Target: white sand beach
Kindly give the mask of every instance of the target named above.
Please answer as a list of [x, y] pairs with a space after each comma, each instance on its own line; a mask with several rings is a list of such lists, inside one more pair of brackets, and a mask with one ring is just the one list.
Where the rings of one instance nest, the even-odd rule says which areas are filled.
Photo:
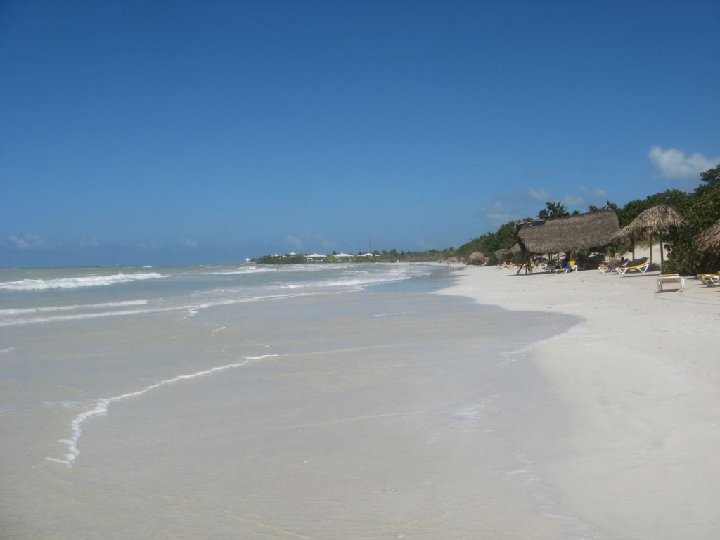
[[687, 279], [685, 291], [655, 293], [657, 272], [625, 277], [593, 271], [522, 276], [494, 267], [468, 267], [459, 272], [458, 284], [442, 293], [471, 297], [480, 303], [498, 305], [510, 310], [535, 310], [576, 315], [584, 320], [562, 335], [542, 343], [516, 360], [533, 362], [545, 376], [551, 391], [566, 408], [572, 422], [560, 436], [548, 440], [539, 434], [531, 460], [537, 479], [550, 489], [560, 505], [591, 526], [601, 538], [626, 539], [706, 539], [720, 536], [720, 290], [705, 287], [697, 279]]

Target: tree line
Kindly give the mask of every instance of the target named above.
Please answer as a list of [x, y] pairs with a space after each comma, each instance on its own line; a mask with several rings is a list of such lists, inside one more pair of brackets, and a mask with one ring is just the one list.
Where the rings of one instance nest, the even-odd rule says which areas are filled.
[[[675, 189], [669, 189], [641, 199], [632, 200], [623, 206], [609, 201], [602, 207], [590, 205], [587, 211], [613, 210], [617, 215], [621, 228], [632, 222], [641, 212], [657, 205], [666, 204], [678, 211], [687, 221], [687, 225], [674, 231], [664, 240], [670, 251], [663, 271], [690, 275], [702, 272], [720, 272], [720, 255], [700, 251], [695, 247], [694, 236], [713, 225], [720, 217], [720, 164], [700, 174], [701, 184], [690, 193]], [[496, 231], [486, 233], [456, 248], [452, 247], [440, 250], [414, 251], [383, 250], [373, 252], [375, 256], [371, 258], [359, 255], [352, 260], [359, 262], [434, 262], [455, 258], [467, 260], [472, 252], [482, 252], [493, 262], [494, 253], [500, 249], [510, 249], [516, 242], [516, 223], [523, 220], [514, 220], [501, 225]], [[580, 214], [579, 210], [571, 213], [561, 202], [548, 201], [535, 218], [528, 217], [524, 220], [540, 219], [552, 219]], [[252, 262], [268, 264], [297, 264], [307, 262], [304, 256], [292, 254], [283, 256], [265, 256], [257, 258]], [[331, 254], [325, 262], [333, 262]], [[614, 246], [607, 246], [612, 251]]]
[[[641, 199], [631, 200], [622, 207], [609, 201], [602, 207], [591, 205], [587, 210], [591, 212], [609, 209], [615, 211], [621, 228], [629, 224], [643, 211], [661, 204], [669, 205], [679, 212], [687, 221], [687, 225], [672, 232], [665, 240], [670, 250], [669, 258], [666, 264], [665, 271], [692, 275], [701, 272], [715, 272], [720, 270], [720, 255], [699, 251], [694, 245], [694, 236], [713, 225], [720, 217], [720, 164], [715, 167], [700, 174], [701, 184], [691, 192], [686, 192], [676, 189], [669, 189]], [[510, 249], [516, 242], [516, 219], [500, 226], [497, 231], [484, 234], [459, 247], [455, 256], [466, 258], [473, 252], [481, 252], [491, 257], [498, 249]], [[577, 214], [577, 210], [571, 214], [562, 203], [548, 201], [543, 209], [538, 212], [537, 219], [552, 219]]]

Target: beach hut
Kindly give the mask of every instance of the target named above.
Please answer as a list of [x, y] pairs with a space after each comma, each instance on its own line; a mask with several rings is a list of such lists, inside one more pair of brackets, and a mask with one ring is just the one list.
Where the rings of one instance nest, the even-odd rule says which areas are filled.
[[642, 238], [650, 240], [650, 262], [652, 265], [652, 246], [653, 236], [658, 236], [660, 240], [661, 272], [664, 261], [663, 238], [674, 229], [684, 226], [686, 222], [682, 215], [673, 208], [667, 205], [659, 205], [650, 208], [642, 212], [626, 227], [628, 236], [634, 240]]
[[608, 244], [619, 229], [618, 218], [613, 210], [602, 210], [593, 212], [549, 220], [537, 220], [518, 224], [517, 235], [519, 244], [527, 253], [536, 254], [584, 251]]
[[485, 254], [481, 252], [477, 251], [471, 253], [468, 258], [468, 262], [473, 265], [483, 265], [485, 262]]
[[611, 239], [612, 243], [625, 248], [629, 245], [632, 252], [632, 259], [635, 259], [635, 245], [631, 230], [629, 226], [625, 226], [616, 232]]
[[695, 239], [696, 246], [701, 250], [720, 253], [720, 219], [713, 226], [697, 235]]
[[509, 249], [501, 248], [503, 249], [499, 249], [494, 252], [495, 259], [499, 262], [506, 262], [510, 259], [511, 253]]

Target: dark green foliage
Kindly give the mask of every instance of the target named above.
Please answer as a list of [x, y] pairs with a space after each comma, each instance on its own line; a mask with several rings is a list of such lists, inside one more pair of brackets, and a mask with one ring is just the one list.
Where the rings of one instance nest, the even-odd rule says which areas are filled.
[[266, 255], [252, 261], [259, 264], [302, 264], [307, 262], [303, 255], [285, 255], [281, 256], [275, 255]]
[[656, 194], [647, 197], [641, 200], [634, 200], [629, 202], [622, 208], [615, 209], [618, 216], [619, 224], [621, 228], [629, 224], [642, 212], [652, 207], [664, 204], [672, 207], [679, 212], [684, 215], [684, 209], [688, 202], [689, 195], [681, 190], [673, 189]]
[[693, 241], [697, 234], [713, 225], [720, 217], [720, 164], [716, 167], [700, 174], [703, 183], [690, 194], [676, 189], [667, 190], [647, 197], [641, 200], [630, 201], [622, 208], [616, 210], [621, 228], [628, 224], [643, 211], [658, 205], [665, 204], [674, 208], [688, 221], [687, 225], [673, 232], [669, 237], [664, 239], [669, 251], [669, 257], [662, 271], [691, 275], [701, 272], [715, 272], [720, 270], [720, 257], [716, 254], [698, 251]]
[[715, 189], [720, 188], [720, 164], [714, 168], [701, 173], [701, 180], [706, 183], [700, 187], [695, 191], [700, 192], [707, 189]]
[[[720, 254], [701, 252], [695, 247], [694, 239], [697, 234], [711, 226], [720, 219], [720, 164], [714, 168], [701, 173], [702, 184], [690, 194], [677, 189], [671, 189], [637, 200], [630, 201], [623, 208], [609, 201], [602, 207], [591, 205], [588, 211], [612, 210], [616, 212], [620, 227], [624, 227], [634, 220], [640, 213], [652, 207], [664, 204], [672, 207], [683, 215], [688, 225], [677, 230], [664, 240], [669, 252], [669, 257], [665, 264], [663, 271], [690, 275], [702, 272], [720, 272]], [[474, 251], [482, 252], [494, 262], [494, 252], [499, 249], [511, 247], [515, 242], [515, 222], [503, 224], [497, 232], [485, 234], [458, 248], [458, 254], [464, 258]], [[537, 214], [540, 219], [551, 219], [570, 215], [565, 206], [558, 202], [547, 202], [546, 207]], [[602, 250], [604, 246], [598, 246], [598, 250]]]
[[[608, 200], [604, 207], [590, 206], [588, 211], [614, 210], [618, 217], [620, 227], [627, 225], [646, 209], [662, 204], [669, 205], [682, 214], [689, 224], [671, 233], [664, 241], [670, 254], [663, 271], [690, 275], [702, 272], [720, 272], [720, 254], [701, 252], [695, 247], [694, 239], [697, 234], [711, 226], [720, 219], [720, 165], [701, 173], [702, 184], [691, 193], [671, 189], [649, 196], [644, 199], [630, 201], [622, 208]], [[376, 251], [374, 258], [357, 257], [355, 262], [432, 262], [452, 258], [467, 259], [472, 252], [482, 252], [493, 263], [497, 263], [493, 253], [500, 249], [510, 249], [516, 242], [516, 220], [504, 224], [495, 232], [488, 232], [455, 249], [451, 247], [443, 250], [431, 250], [419, 252]], [[537, 214], [540, 219], [552, 219], [571, 215], [561, 202], [547, 202], [546, 207]], [[270, 264], [296, 264], [305, 262], [305, 257], [301, 255], [287, 256], [267, 256], [259, 258], [254, 262]], [[598, 251], [605, 247], [599, 246]]]
[[720, 219], [720, 166], [702, 173], [701, 177], [705, 183], [701, 185], [691, 194], [686, 195], [687, 198], [682, 206], [676, 208], [688, 222], [687, 226], [675, 232], [668, 240], [671, 249], [669, 261], [664, 271], [691, 275], [703, 272], [715, 272], [720, 271], [720, 254], [699, 251], [694, 244], [694, 239], [697, 234], [710, 227]]
[[459, 257], [467, 258], [473, 252], [483, 252], [492, 262], [494, 257], [494, 252], [500, 249], [509, 249], [516, 243], [515, 230], [515, 222], [508, 222], [500, 227], [496, 232], [487, 233], [459, 247], [457, 251]]
[[593, 205], [589, 205], [588, 210], [589, 212], [593, 212], [605, 210], [612, 210], [616, 212], [616, 214], [618, 213], [619, 209], [618, 210], [618, 205], [609, 201], [607, 201], [605, 206], [601, 207], [600, 207]]
[[562, 203], [558, 202], [546, 202], [546, 208], [542, 210], [537, 214], [540, 219], [551, 219], [569, 216], [570, 214], [567, 209]]

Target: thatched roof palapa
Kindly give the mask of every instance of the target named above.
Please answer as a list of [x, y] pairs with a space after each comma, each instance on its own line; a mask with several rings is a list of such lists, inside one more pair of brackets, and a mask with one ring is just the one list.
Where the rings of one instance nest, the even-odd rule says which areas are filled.
[[627, 235], [636, 238], [646, 238], [652, 235], [665, 236], [673, 229], [685, 225], [686, 221], [679, 212], [667, 205], [658, 205], [641, 212], [628, 226], [623, 229], [627, 229]]
[[667, 205], [657, 205], [642, 212], [627, 226], [623, 230], [627, 229], [626, 235], [631, 238], [649, 238], [651, 242], [650, 257], [650, 261], [652, 264], [652, 238], [654, 234], [661, 238], [660, 244], [661, 266], [661, 270], [664, 262], [664, 254], [662, 244], [662, 237], [666, 235], [673, 229], [683, 226], [687, 223], [680, 213], [673, 208]]
[[468, 261], [469, 259], [470, 264], [475, 264], [477, 265], [484, 264], [485, 260], [485, 254], [481, 252], [477, 251], [476, 252], [472, 252], [469, 256]]
[[720, 219], [715, 224], [708, 229], [702, 232], [695, 238], [695, 242], [698, 248], [703, 251], [711, 251], [720, 253]]
[[517, 233], [520, 241], [530, 253], [551, 253], [586, 250], [608, 244], [619, 228], [617, 215], [611, 209], [549, 220], [539, 220], [526, 223], [521, 225]]
[[633, 236], [632, 231], [628, 225], [620, 229], [612, 236], [611, 241], [615, 243], [620, 243], [632, 240]]

